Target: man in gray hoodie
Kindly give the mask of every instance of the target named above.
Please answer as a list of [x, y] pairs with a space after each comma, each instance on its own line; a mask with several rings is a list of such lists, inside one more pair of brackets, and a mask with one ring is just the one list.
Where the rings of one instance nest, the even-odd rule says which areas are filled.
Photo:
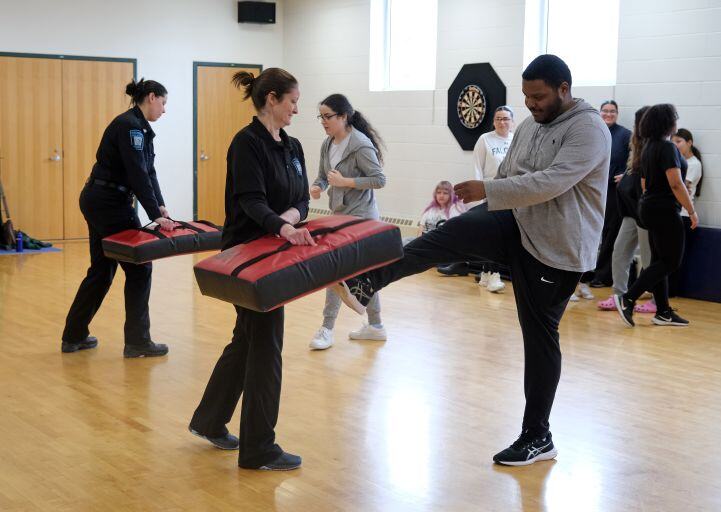
[[402, 260], [337, 284], [335, 289], [347, 305], [360, 312], [375, 292], [394, 281], [426, 270], [440, 263], [474, 260], [488, 260], [509, 266], [524, 344], [525, 364], [524, 382], [526, 402], [521, 435], [514, 443], [494, 456], [494, 462], [510, 465], [523, 465], [554, 458], [557, 453], [551, 437], [549, 418], [561, 370], [561, 357], [558, 327], [567, 304], [583, 272], [594, 268], [603, 223], [611, 145], [610, 135], [598, 112], [586, 102], [571, 96], [571, 72], [561, 59], [553, 55], [540, 55], [523, 72], [522, 90], [532, 117], [524, 120], [515, 132], [514, 139], [495, 179], [459, 183], [455, 191], [466, 203], [486, 198], [488, 203], [476, 207], [407, 245]]

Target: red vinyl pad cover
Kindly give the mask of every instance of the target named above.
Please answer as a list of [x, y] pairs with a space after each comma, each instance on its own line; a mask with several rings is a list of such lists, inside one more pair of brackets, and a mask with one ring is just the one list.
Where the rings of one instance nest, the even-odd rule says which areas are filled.
[[105, 256], [113, 259], [135, 263], [142, 263], [165, 257], [203, 251], [220, 249], [222, 231], [211, 223], [200, 222], [179, 222], [176, 228], [172, 230], [163, 230], [158, 227], [150, 228], [129, 229], [102, 239], [102, 245]]
[[[340, 227], [338, 231], [315, 236], [317, 246], [288, 246], [285, 239], [270, 235], [231, 248], [195, 264], [196, 279], [203, 294], [224, 300], [257, 311], [268, 311], [341, 280], [390, 263], [402, 257], [403, 253], [400, 232], [397, 227], [380, 221], [359, 219], [355, 217], [334, 215], [313, 220], [304, 225], [312, 233]], [[270, 254], [232, 275], [238, 267], [256, 258], [284, 247], [288, 247], [281, 252]], [[358, 223], [342, 227], [351, 222]]]

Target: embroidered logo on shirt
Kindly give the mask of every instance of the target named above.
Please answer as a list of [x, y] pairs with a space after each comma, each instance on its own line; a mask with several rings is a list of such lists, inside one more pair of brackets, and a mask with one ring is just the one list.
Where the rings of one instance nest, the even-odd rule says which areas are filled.
[[298, 158], [292, 158], [292, 163], [295, 169], [297, 174], [299, 177], [303, 175], [303, 171], [302, 166]]
[[140, 151], [143, 149], [144, 141], [144, 136], [142, 131], [137, 129], [130, 129], [130, 136], [131, 146], [136, 150]]

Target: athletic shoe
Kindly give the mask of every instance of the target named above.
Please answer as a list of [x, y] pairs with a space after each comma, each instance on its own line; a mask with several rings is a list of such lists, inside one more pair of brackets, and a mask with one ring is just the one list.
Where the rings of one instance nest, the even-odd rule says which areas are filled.
[[581, 297], [587, 300], [591, 300], [595, 298], [589, 287], [586, 283], [580, 283], [579, 286], [579, 290]]
[[621, 295], [613, 295], [614, 303], [618, 312], [621, 317], [622, 321], [629, 327], [634, 327], [635, 325], [633, 318], [633, 312], [635, 304], [627, 299]]
[[498, 272], [491, 274], [488, 281], [487, 287], [488, 291], [495, 293], [500, 292], [504, 290], [506, 285], [502, 281]]
[[332, 330], [328, 329], [325, 327], [321, 326], [315, 334], [309, 345], [310, 348], [314, 350], [324, 350], [330, 348], [334, 343]]
[[549, 432], [542, 436], [533, 438], [528, 436], [526, 433], [522, 433], [516, 441], [511, 446], [496, 454], [493, 458], [494, 462], [505, 465], [518, 466], [530, 465], [537, 461], [554, 459], [557, 455], [557, 452], [552, 441], [552, 434]]
[[270, 471], [285, 471], [297, 469], [301, 466], [302, 460], [300, 456], [295, 455], [283, 452], [274, 460], [260, 466], [254, 466], [254, 467], [242, 465], [239, 462], [239, 467], [246, 469], [252, 469]]
[[154, 357], [161, 356], [168, 354], [168, 347], [164, 344], [157, 344], [152, 341], [147, 341], [149, 342], [139, 345], [125, 344], [123, 356], [126, 358]]
[[361, 315], [365, 314], [366, 307], [375, 293], [369, 278], [361, 275], [339, 282], [331, 287], [340, 297], [343, 302], [349, 307]]
[[656, 314], [652, 320], [652, 323], [656, 325], [667, 326], [689, 326], [689, 321], [683, 318], [676, 314], [675, 310], [669, 309], [665, 312], [661, 312]]
[[189, 432], [196, 436], [208, 441], [216, 447], [220, 449], [227, 450], [239, 450], [239, 439], [231, 434], [227, 432], [224, 436], [218, 437], [209, 437], [202, 434], [195, 430], [190, 426], [188, 428]]
[[613, 296], [612, 296], [607, 299], [602, 301], [598, 301], [597, 304], [598, 309], [599, 309], [603, 311], [615, 311], [616, 307], [614, 301]]
[[490, 272], [481, 272], [480, 274], [480, 278], [479, 283], [478, 281], [479, 286], [486, 287], [488, 284], [491, 274]]
[[580, 300], [576, 293], [572, 293], [570, 297], [569, 296], [569, 301], [573, 302], [577, 302]]
[[469, 272], [468, 262], [459, 262], [457, 263], [453, 263], [446, 265], [439, 265], [436, 270], [443, 275], [452, 276], [467, 276]]
[[91, 349], [96, 347], [98, 343], [97, 337], [92, 336], [87, 336], [86, 339], [79, 342], [67, 342], [63, 341], [61, 345], [61, 353], [70, 353], [75, 352], [81, 350]]
[[380, 327], [363, 323], [361, 327], [357, 330], [349, 332], [349, 338], [355, 340], [363, 340], [386, 341], [387, 337], [387, 333], [385, 329], [382, 325]]
[[601, 281], [597, 280], [594, 279], [589, 283], [591, 288], [600, 288], [607, 287], [613, 285], [610, 283], [605, 283]]
[[653, 314], [657, 313], [657, 307], [655, 303], [651, 301], [642, 304], [638, 304], [634, 306], [634, 312], [639, 313], [649, 313]]

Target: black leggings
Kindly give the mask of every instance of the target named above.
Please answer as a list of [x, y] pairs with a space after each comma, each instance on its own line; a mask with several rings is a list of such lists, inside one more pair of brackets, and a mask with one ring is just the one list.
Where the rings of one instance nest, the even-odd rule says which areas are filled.
[[644, 269], [625, 295], [625, 298], [635, 302], [647, 289], [653, 292], [658, 312], [665, 312], [669, 309], [668, 292], [668, 276], [679, 268], [683, 256], [685, 235], [683, 222], [675, 204], [661, 204], [648, 201], [641, 201], [639, 211], [639, 216], [644, 226], [648, 229], [651, 252], [651, 264]]

